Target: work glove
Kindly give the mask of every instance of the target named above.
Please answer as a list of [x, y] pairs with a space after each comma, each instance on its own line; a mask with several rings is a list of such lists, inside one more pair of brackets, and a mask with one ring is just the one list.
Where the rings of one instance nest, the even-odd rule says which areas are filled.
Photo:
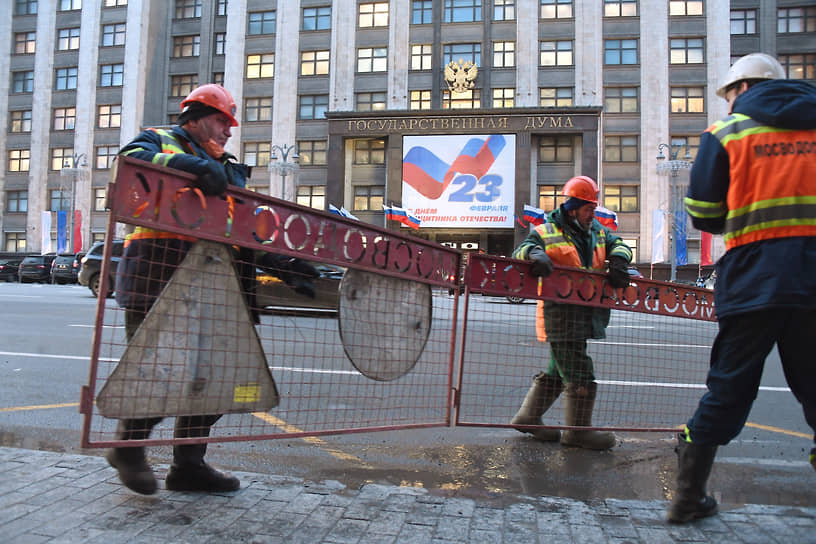
[[271, 253], [264, 253], [258, 260], [258, 266], [275, 276], [279, 278], [297, 293], [315, 299], [316, 293], [313, 280], [319, 277], [319, 272], [309, 263], [300, 259]]
[[528, 254], [528, 259], [532, 261], [530, 268], [532, 274], [537, 277], [547, 277], [553, 272], [553, 264], [550, 258], [542, 248], [536, 246], [531, 249]]
[[609, 265], [608, 280], [610, 285], [614, 288], [624, 288], [628, 286], [630, 281], [630, 277], [628, 271], [628, 262], [621, 257], [615, 256], [611, 256], [609, 259]]
[[225, 192], [229, 183], [229, 178], [225, 167], [220, 163], [213, 161], [205, 161], [196, 173], [198, 177], [196, 185], [200, 188], [203, 193], [208, 196], [220, 196]]

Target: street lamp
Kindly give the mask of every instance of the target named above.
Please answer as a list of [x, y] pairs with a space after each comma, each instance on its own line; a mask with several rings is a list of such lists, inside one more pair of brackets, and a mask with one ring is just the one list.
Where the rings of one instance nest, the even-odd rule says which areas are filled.
[[72, 184], [71, 195], [70, 228], [68, 239], [69, 241], [69, 252], [74, 254], [74, 242], [75, 212], [76, 204], [75, 200], [76, 186], [79, 175], [83, 169], [88, 166], [85, 153], [74, 153], [70, 159], [66, 158], [60, 173], [63, 177], [70, 175]]
[[[669, 191], [669, 203], [671, 222], [670, 249], [670, 260], [671, 266], [670, 281], [676, 281], [677, 251], [676, 247], [680, 214], [685, 212], [682, 204], [684, 195], [684, 187], [678, 184], [678, 171], [683, 170], [690, 170], [692, 166], [691, 157], [687, 144], [670, 145], [662, 142], [658, 146], [659, 155], [655, 158], [658, 160], [657, 171], [659, 175], [670, 176]], [[679, 152], [685, 148], [685, 153], [682, 159], [678, 159]], [[668, 159], [664, 154], [664, 150], [668, 153]]]
[[[275, 162], [270, 162], [270, 169], [277, 172], [282, 178], [281, 198], [286, 200], [286, 176], [295, 173], [299, 170], [299, 166], [297, 162], [299, 156], [295, 145], [291, 145], [283, 144], [282, 146], [276, 144], [271, 146], [271, 155], [270, 160]], [[290, 152], [293, 152], [290, 163], [288, 160]], [[280, 154], [281, 161], [278, 163], [278, 151]]]

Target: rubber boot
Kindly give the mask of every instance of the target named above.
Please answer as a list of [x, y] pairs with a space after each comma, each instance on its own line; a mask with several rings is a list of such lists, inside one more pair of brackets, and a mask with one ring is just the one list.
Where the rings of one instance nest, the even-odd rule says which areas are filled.
[[[535, 376], [523, 402], [517, 413], [511, 421], [512, 425], [542, 425], [541, 417], [552, 405], [562, 392], [563, 386], [560, 377], [548, 375], [542, 372]], [[528, 429], [516, 428], [521, 432], [531, 434], [536, 440], [545, 442], [558, 441], [561, 437], [561, 432], [557, 429]]]
[[[151, 468], [146, 461], [144, 447], [117, 447], [108, 450], [105, 457], [109, 464], [117, 470], [120, 481], [128, 488], [138, 493], [148, 495], [154, 494], [157, 489], [157, 482]], [[152, 428], [159, 419], [140, 420], [120, 420], [117, 427], [116, 439], [124, 440], [147, 439]]]
[[[174, 446], [173, 453], [173, 462], [166, 476], [165, 483], [166, 490], [177, 491], [224, 492], [237, 491], [240, 487], [240, 481], [234, 476], [218, 471], [203, 461], [207, 448], [207, 443], [202, 444], [191, 444]], [[177, 418], [174, 436], [179, 438], [202, 437], [209, 436], [210, 427], [221, 416], [183, 416]]]
[[667, 521], [671, 523], [684, 523], [697, 519], [715, 515], [718, 511], [717, 502], [713, 497], [706, 495], [705, 486], [711, 471], [716, 452], [718, 446], [705, 446], [687, 442], [685, 433], [679, 433], [678, 438], [678, 445], [676, 449], [678, 456], [678, 470], [676, 494], [667, 512]]
[[[564, 408], [566, 424], [570, 426], [584, 427], [591, 426], [591, 422], [597, 390], [597, 383], [591, 382], [585, 385], [567, 383], [565, 387], [565, 403]], [[587, 430], [565, 430], [562, 434], [561, 445], [596, 450], [604, 450], [612, 448], [615, 444], [616, 440], [612, 433]]]

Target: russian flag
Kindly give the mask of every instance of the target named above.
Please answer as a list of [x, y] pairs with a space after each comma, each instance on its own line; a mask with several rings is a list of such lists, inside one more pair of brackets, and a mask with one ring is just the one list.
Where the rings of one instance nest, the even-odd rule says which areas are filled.
[[595, 208], [595, 216], [598, 221], [604, 226], [614, 231], [616, 231], [618, 227], [617, 215], [615, 212], [600, 206]]
[[413, 229], [418, 229], [420, 225], [420, 219], [413, 215], [403, 208], [396, 206], [387, 206], [383, 204], [383, 208], [387, 219], [399, 222]]
[[539, 225], [545, 223], [547, 219], [547, 212], [541, 209], [525, 204], [524, 206], [523, 219], [529, 223], [535, 225]]

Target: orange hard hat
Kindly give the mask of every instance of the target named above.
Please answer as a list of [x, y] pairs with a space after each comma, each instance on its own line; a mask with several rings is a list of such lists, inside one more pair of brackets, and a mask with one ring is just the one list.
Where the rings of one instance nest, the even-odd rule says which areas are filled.
[[568, 180], [565, 184], [563, 188], [562, 194], [568, 196], [577, 198], [598, 205], [598, 186], [594, 180], [587, 176], [575, 176]]
[[236, 105], [230, 93], [223, 87], [217, 84], [205, 84], [194, 89], [181, 103], [182, 113], [191, 103], [196, 102], [211, 107], [226, 115], [230, 118], [233, 126], [238, 126], [238, 122], [235, 117], [236, 111]]

